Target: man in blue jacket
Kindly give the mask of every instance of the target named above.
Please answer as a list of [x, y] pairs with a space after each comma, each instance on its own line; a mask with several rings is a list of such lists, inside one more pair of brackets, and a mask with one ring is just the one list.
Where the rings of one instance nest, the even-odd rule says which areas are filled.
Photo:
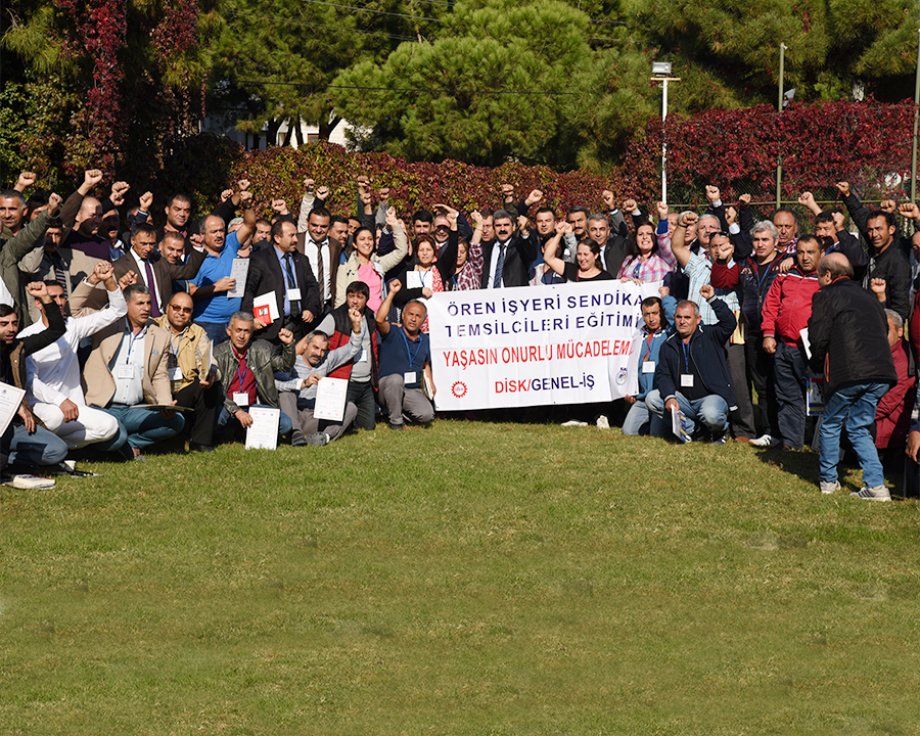
[[713, 287], [707, 284], [700, 288], [700, 294], [709, 304], [717, 316], [716, 324], [702, 326], [698, 304], [688, 301], [679, 301], [674, 317], [675, 333], [668, 338], [661, 347], [655, 374], [655, 382], [658, 388], [650, 392], [646, 398], [646, 404], [651, 412], [661, 418], [679, 409], [688, 421], [687, 431], [692, 435], [701, 423], [714, 440], [722, 442], [728, 429], [728, 415], [737, 405], [727, 365], [724, 345], [736, 328], [736, 320], [730, 309], [715, 294]]
[[667, 294], [667, 289], [662, 288], [663, 297], [650, 296], [643, 300], [641, 307], [644, 324], [633, 341], [634, 348], [630, 358], [631, 367], [638, 373], [638, 393], [624, 397], [625, 402], [630, 408], [624, 421], [622, 430], [625, 435], [649, 434], [653, 436], [666, 436], [666, 426], [659, 416], [652, 415], [646, 404], [647, 395], [655, 387], [654, 380], [661, 347], [665, 341], [674, 332], [673, 323], [677, 301]]

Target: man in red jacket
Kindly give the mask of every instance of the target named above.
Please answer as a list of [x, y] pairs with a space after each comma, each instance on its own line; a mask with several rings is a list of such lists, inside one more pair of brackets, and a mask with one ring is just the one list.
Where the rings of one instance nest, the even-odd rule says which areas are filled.
[[914, 404], [914, 392], [916, 377], [910, 370], [907, 345], [904, 339], [904, 322], [900, 315], [892, 310], [885, 309], [888, 326], [888, 340], [897, 377], [897, 383], [880, 400], [876, 410], [876, 447], [880, 450], [892, 449], [897, 450], [903, 448], [909, 427], [911, 410]]
[[763, 350], [773, 355], [774, 367], [775, 392], [778, 408], [778, 425], [784, 449], [799, 449], [803, 445], [806, 420], [805, 407], [805, 394], [807, 375], [807, 363], [801, 333], [807, 326], [811, 313], [812, 296], [820, 289], [816, 270], [823, 251], [822, 243], [814, 235], [802, 235], [796, 243], [796, 264], [792, 269], [776, 278], [771, 285], [764, 300], [762, 318]]

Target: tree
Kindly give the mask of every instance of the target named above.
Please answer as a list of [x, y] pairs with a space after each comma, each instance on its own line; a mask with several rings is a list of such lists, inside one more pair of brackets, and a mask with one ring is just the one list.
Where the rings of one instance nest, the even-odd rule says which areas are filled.
[[443, 17], [445, 26], [436, 42], [403, 43], [381, 64], [365, 61], [340, 74], [335, 80], [337, 108], [353, 123], [373, 128], [376, 140], [391, 153], [414, 159], [439, 159], [447, 157], [494, 165], [513, 157], [571, 165], [576, 157], [579, 138], [567, 135], [567, 121], [584, 101], [572, 80], [583, 79], [591, 63], [592, 51], [587, 42], [588, 16], [557, 0], [538, 0], [532, 3], [492, 2], [480, 9], [457, 4], [454, 13]]

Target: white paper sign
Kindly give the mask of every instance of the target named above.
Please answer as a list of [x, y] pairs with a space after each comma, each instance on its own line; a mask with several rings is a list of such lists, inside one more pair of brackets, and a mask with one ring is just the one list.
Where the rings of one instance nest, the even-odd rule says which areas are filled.
[[660, 282], [640, 284], [613, 280], [588, 283], [568, 283], [540, 286], [437, 293], [428, 301], [433, 377], [437, 390], [436, 401], [438, 410], [465, 410], [559, 404], [606, 402], [625, 396], [630, 386], [635, 386], [640, 366], [629, 358], [634, 339], [641, 339], [641, 299], [657, 294]]
[[234, 258], [232, 264], [230, 277], [235, 279], [235, 287], [227, 292], [227, 298], [242, 298], [244, 294], [249, 267], [250, 262], [248, 258]]
[[256, 297], [253, 302], [253, 315], [267, 325], [272, 323], [279, 318], [280, 314], [277, 302], [275, 291], [270, 291]]
[[5, 432], [13, 418], [17, 413], [26, 391], [4, 383], [0, 383], [0, 435]]
[[803, 348], [805, 352], [806, 359], [810, 361], [812, 357], [808, 328], [807, 327], [800, 330], [800, 336], [803, 344]]
[[348, 384], [348, 379], [324, 377], [317, 384], [316, 400], [313, 414], [316, 419], [340, 422], [344, 417]]
[[245, 447], [247, 449], [269, 449], [273, 450], [277, 448], [280, 413], [279, 409], [264, 407], [252, 407], [248, 411], [253, 420], [252, 425], [247, 429]]

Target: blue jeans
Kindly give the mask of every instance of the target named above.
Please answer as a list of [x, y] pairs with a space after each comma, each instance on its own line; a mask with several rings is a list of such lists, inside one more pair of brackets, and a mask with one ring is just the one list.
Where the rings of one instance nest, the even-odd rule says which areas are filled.
[[176, 412], [163, 415], [160, 411], [117, 404], [113, 404], [101, 410], [115, 417], [119, 424], [118, 432], [112, 440], [96, 445], [97, 449], [104, 451], [114, 451], [119, 449], [126, 443], [133, 448], [143, 450], [177, 435], [184, 429], [184, 419], [181, 413]]
[[[692, 434], [700, 423], [714, 435], [724, 435], [728, 430], [728, 418], [729, 408], [724, 398], [715, 394], [708, 395], [701, 399], [689, 400], [678, 391], [674, 397], [678, 402], [681, 411], [690, 423], [688, 431]], [[647, 394], [645, 402], [650, 412], [663, 419], [665, 414], [664, 400], [656, 388]], [[668, 419], [666, 426], [671, 423]]]
[[827, 399], [819, 428], [820, 447], [819, 454], [820, 481], [833, 482], [838, 480], [837, 467], [840, 457], [840, 435], [845, 421], [847, 434], [863, 472], [863, 482], [868, 487], [881, 486], [884, 482], [883, 470], [870, 429], [874, 423], [878, 401], [890, 389], [887, 383], [867, 383], [848, 386], [837, 390]]
[[195, 322], [204, 330], [214, 346], [215, 346], [229, 339], [227, 332], [227, 323], [199, 322]]
[[661, 437], [666, 435], [666, 425], [661, 417], [650, 412], [644, 400], [637, 400], [630, 408], [624, 421], [622, 429], [624, 435], [633, 436], [643, 434]]
[[[279, 437], [287, 435], [291, 432], [293, 427], [292, 420], [281, 410], [279, 421]], [[218, 427], [223, 428], [227, 426], [230, 420], [231, 416], [226, 408], [222, 406], [218, 419]], [[254, 407], [263, 408], [274, 408], [267, 405], [254, 405]], [[243, 426], [234, 420], [236, 427], [240, 428]]]
[[56, 435], [41, 426], [37, 426], [34, 433], [29, 434], [23, 424], [11, 424], [4, 434], [0, 446], [8, 464], [12, 465], [41, 466], [55, 465], [61, 462], [66, 458], [68, 451], [66, 443]]

